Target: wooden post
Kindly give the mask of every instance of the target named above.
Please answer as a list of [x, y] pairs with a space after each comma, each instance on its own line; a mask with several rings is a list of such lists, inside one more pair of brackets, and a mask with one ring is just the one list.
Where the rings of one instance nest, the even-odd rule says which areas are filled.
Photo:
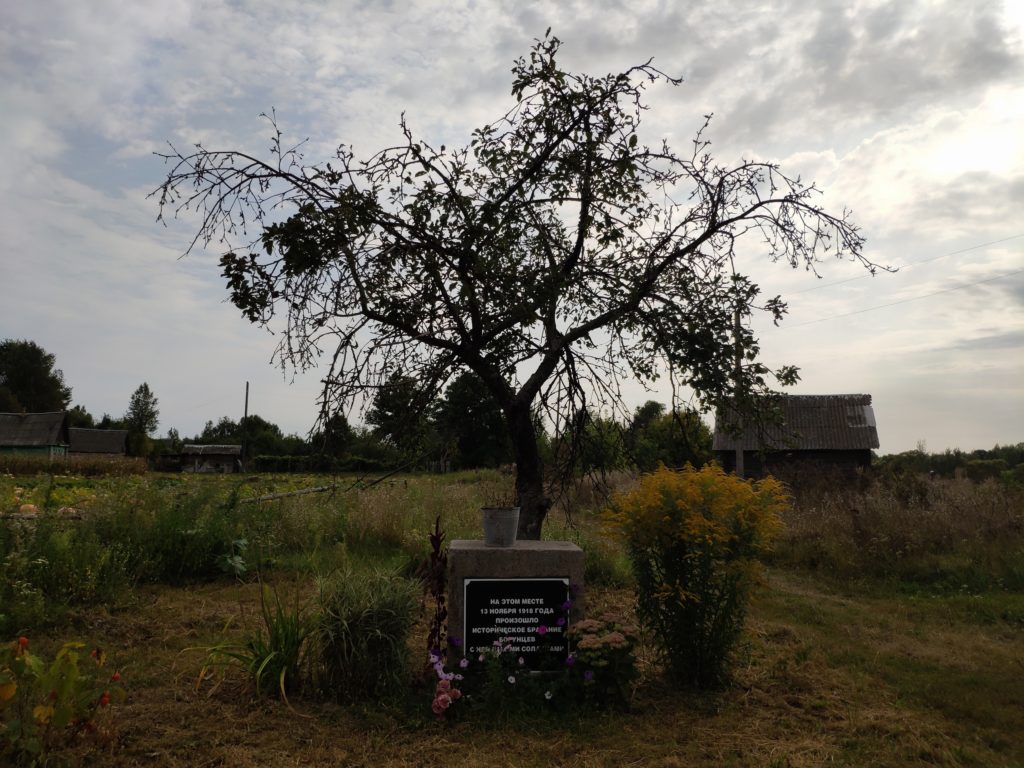
[[735, 473], [737, 477], [743, 478], [745, 474], [743, 440], [743, 429], [742, 418], [739, 414], [739, 395], [742, 379], [742, 348], [740, 343], [741, 323], [740, 310], [738, 306], [734, 310], [734, 376], [736, 397], [734, 401], [737, 405], [737, 442], [735, 450]]
[[242, 426], [242, 447], [240, 461], [242, 471], [246, 471], [246, 457], [248, 424], [247, 419], [248, 415], [249, 393], [249, 382], [246, 380], [245, 388], [244, 412]]

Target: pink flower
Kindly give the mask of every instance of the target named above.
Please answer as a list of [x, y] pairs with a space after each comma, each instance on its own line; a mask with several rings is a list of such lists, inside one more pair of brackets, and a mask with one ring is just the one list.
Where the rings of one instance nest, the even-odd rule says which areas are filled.
[[546, 634], [548, 630], [548, 628], [544, 625], [539, 625], [536, 629], [537, 634], [542, 636]]

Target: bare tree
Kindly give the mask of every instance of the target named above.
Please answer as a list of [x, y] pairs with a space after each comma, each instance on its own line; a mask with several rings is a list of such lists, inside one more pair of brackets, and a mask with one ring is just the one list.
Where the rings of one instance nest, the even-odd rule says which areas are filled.
[[[265, 160], [237, 151], [193, 150], [162, 155], [173, 167], [157, 191], [161, 214], [198, 211], [200, 226], [187, 251], [218, 241], [230, 249], [220, 260], [232, 300], [254, 324], [281, 323], [280, 362], [303, 369], [329, 354], [330, 372], [323, 383], [322, 414], [329, 414], [401, 373], [435, 389], [460, 369], [475, 372], [501, 407], [517, 464], [516, 488], [522, 508], [519, 536], [538, 539], [551, 502], [538, 449], [537, 410], [559, 430], [592, 403], [621, 404], [619, 383], [628, 378], [650, 381], [663, 374], [691, 388], [706, 407], [767, 390], [772, 378], [784, 385], [797, 379], [792, 366], [771, 373], [758, 359], [758, 340], [745, 328], [733, 339], [733, 313], [767, 312], [778, 322], [787, 308], [779, 296], [758, 302], [758, 286], [733, 270], [737, 241], [757, 238], [767, 259], [811, 268], [825, 254], [864, 260], [861, 237], [845, 211], [836, 217], [815, 204], [815, 187], [785, 175], [772, 163], [750, 162], [727, 168], [713, 162], [703, 127], [684, 156], [663, 145], [649, 148], [638, 137], [644, 87], [658, 81], [679, 84], [647, 62], [617, 74], [594, 76], [567, 72], [557, 66], [558, 39], [546, 36], [514, 65], [513, 106], [502, 118], [475, 131], [468, 147], [451, 149], [416, 139], [402, 117], [403, 142], [359, 161], [345, 144], [328, 163], [307, 164], [299, 146], [286, 149], [276, 122], [270, 156]], [[738, 342], [744, 361], [737, 376], [733, 356]]]

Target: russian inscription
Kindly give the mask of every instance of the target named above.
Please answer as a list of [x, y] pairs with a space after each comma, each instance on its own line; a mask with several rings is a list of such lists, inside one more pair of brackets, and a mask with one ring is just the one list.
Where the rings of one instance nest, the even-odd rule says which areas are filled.
[[463, 636], [466, 655], [473, 655], [492, 649], [497, 641], [502, 648], [523, 657], [527, 663], [536, 664], [542, 661], [542, 657], [564, 659], [568, 652], [565, 632], [568, 628], [569, 578], [532, 578], [482, 579], [466, 578], [464, 582], [464, 627]]

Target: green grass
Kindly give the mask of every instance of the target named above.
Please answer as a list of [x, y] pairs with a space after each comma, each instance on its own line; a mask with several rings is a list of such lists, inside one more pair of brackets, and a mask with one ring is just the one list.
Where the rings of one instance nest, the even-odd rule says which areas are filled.
[[[405, 698], [383, 707], [374, 696], [344, 707], [289, 693], [290, 706], [253, 698], [252, 687], [240, 673], [196, 684], [203, 655], [183, 649], [244, 642], [262, 627], [259, 590], [252, 577], [258, 562], [284, 595], [314, 599], [316, 574], [384, 570], [410, 573], [427, 550], [426, 535], [439, 515], [449, 539], [479, 537], [478, 507], [510, 481], [496, 472], [398, 478], [368, 490], [303, 496], [255, 505], [232, 503], [232, 495], [242, 498], [324, 484], [325, 478], [292, 476], [248, 478], [161, 475], [121, 478], [0, 477], [0, 510], [11, 511], [16, 487], [32, 499], [50, 498], [52, 507], [77, 495], [82, 519], [62, 519], [53, 510], [37, 523], [0, 521], [0, 612], [7, 631], [27, 632], [43, 648], [76, 638], [105, 647], [124, 674], [130, 697], [120, 717], [121, 736], [111, 755], [91, 755], [83, 763], [183, 765], [421, 765], [457, 759], [468, 765], [818, 766], [1024, 766], [1024, 590], [1013, 569], [1022, 570], [1019, 497], [993, 484], [915, 487], [902, 504], [898, 488], [806, 498], [790, 517], [790, 527], [769, 568], [768, 588], [756, 595], [727, 687], [711, 694], [698, 694], [668, 687], [647, 644], [640, 654], [641, 678], [627, 714], [570, 718], [558, 723], [516, 720], [500, 728], [485, 722], [436, 723], [429, 712], [430, 692], [409, 684]], [[595, 509], [581, 508], [569, 528], [556, 510], [545, 527], [545, 537], [575, 539], [587, 552], [588, 610], [629, 609], [635, 600], [621, 547], [603, 537]], [[238, 577], [219, 568], [217, 558], [243, 537], [249, 571]], [[422, 663], [427, 621], [423, 613], [405, 648], [411, 669]], [[120, 546], [125, 574], [104, 582], [95, 565]], [[50, 569], [31, 563], [43, 552], [64, 565]], [[898, 558], [881, 546], [882, 541], [901, 543]], [[858, 534], [849, 508], [860, 508]]]

